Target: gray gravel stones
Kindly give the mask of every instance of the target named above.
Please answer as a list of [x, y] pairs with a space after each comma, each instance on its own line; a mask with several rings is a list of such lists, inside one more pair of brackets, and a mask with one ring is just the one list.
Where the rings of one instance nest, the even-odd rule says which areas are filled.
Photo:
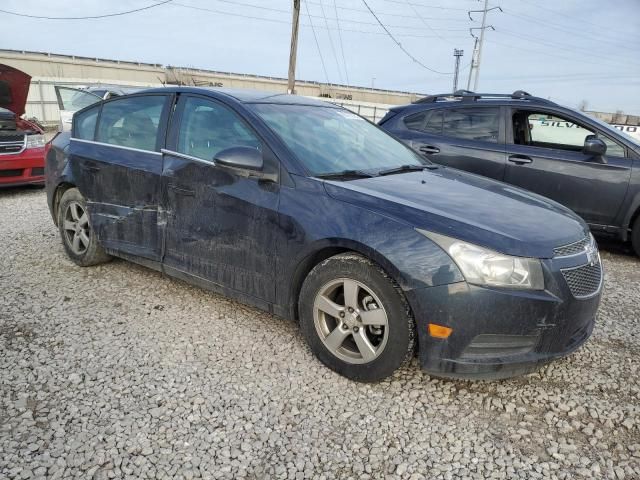
[[66, 259], [46, 207], [43, 191], [22, 188], [0, 193], [0, 479], [75, 478], [92, 479], [131, 478], [282, 478], [404, 478], [408, 479], [499, 478], [563, 479], [574, 478], [640, 479], [640, 261], [616, 247], [602, 255], [606, 270], [606, 291], [594, 335], [583, 349], [533, 375], [500, 382], [446, 381], [428, 377], [414, 363], [382, 383], [371, 385], [352, 383], [326, 369], [312, 356], [294, 324], [123, 261], [83, 270]]

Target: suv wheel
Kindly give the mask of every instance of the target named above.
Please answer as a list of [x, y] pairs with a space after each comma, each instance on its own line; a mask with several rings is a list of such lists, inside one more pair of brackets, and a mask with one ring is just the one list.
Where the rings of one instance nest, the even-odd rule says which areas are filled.
[[633, 248], [636, 254], [636, 255], [640, 256], [640, 214], [636, 219], [633, 226], [632, 231], [631, 239]]
[[414, 322], [407, 303], [399, 287], [380, 267], [364, 257], [356, 254], [340, 254], [318, 264], [305, 279], [299, 299], [301, 329], [312, 351], [329, 368], [350, 379], [366, 382], [378, 381], [390, 375], [413, 356], [415, 331]]
[[101, 246], [95, 234], [90, 225], [85, 199], [76, 188], [71, 188], [64, 193], [58, 205], [58, 226], [64, 248], [70, 259], [80, 266], [90, 266], [105, 262], [111, 259]]

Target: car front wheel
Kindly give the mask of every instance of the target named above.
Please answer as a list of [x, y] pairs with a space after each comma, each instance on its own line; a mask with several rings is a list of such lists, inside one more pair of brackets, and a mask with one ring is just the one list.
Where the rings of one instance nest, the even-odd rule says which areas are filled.
[[328, 258], [312, 269], [303, 285], [299, 301], [301, 329], [314, 354], [328, 367], [348, 378], [358, 381], [369, 382], [378, 381], [390, 375], [413, 356], [415, 331], [414, 321], [407, 303], [399, 287], [378, 265], [359, 255], [348, 253]]
[[71, 260], [79, 266], [90, 266], [108, 261], [111, 257], [107, 254], [99, 243], [94, 231], [91, 227], [85, 199], [75, 187], [64, 192], [58, 206], [58, 226], [65, 251]]

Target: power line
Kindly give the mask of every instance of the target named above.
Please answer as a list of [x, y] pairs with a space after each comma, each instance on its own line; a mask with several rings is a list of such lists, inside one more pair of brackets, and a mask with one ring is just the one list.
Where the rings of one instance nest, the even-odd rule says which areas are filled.
[[[515, 18], [519, 18], [529, 22], [533, 22], [548, 29], [559, 31], [570, 34], [574, 37], [581, 37], [589, 40], [593, 40], [593, 36], [583, 34], [576, 31], [545, 20], [541, 20], [533, 16], [520, 13], [513, 13], [509, 11], [504, 11], [505, 14]], [[631, 47], [620, 45], [620, 41], [612, 39], [603, 38], [599, 34], [598, 42], [608, 43], [617, 47], [631, 50], [635, 50]]]
[[331, 34], [331, 30], [329, 28], [328, 20], [325, 13], [323, 4], [321, 2], [320, 6], [322, 14], [325, 24], [327, 28], [327, 34], [329, 38], [329, 41], [337, 69], [341, 84], [343, 83], [343, 79], [341, 70], [340, 65]]
[[[627, 64], [625, 63], [616, 63], [616, 60], [611, 59], [600, 61], [590, 61], [587, 59], [572, 57], [564, 55], [560, 55], [554, 52], [550, 52], [547, 50], [538, 50], [527, 48], [509, 43], [503, 43], [491, 39], [486, 42], [510, 48], [520, 51], [528, 52], [546, 57], [552, 57], [564, 60], [575, 62], [582, 64], [588, 64], [600, 66], [610, 61], [609, 65], [616, 68]], [[612, 76], [609, 72], [608, 77]]]
[[451, 72], [442, 72], [431, 68], [427, 66], [421, 62], [409, 52], [405, 49], [403, 45], [398, 41], [388, 29], [380, 20], [369, 6], [366, 0], [362, 0], [364, 4], [376, 20], [386, 33], [403, 52], [415, 63], [429, 71], [439, 74], [444, 75], [451, 75]]
[[335, 13], [336, 24], [338, 28], [338, 33], [340, 44], [342, 58], [345, 75], [347, 81], [347, 85], [351, 84], [350, 83], [348, 74], [347, 65], [344, 52], [344, 48], [341, 31], [339, 18], [337, 9], [336, 0], [333, 0], [334, 11]]
[[174, 0], [165, 0], [160, 2], [140, 8], [119, 12], [107, 14], [89, 16], [69, 17], [54, 17], [33, 15], [0, 9], [0, 12], [16, 16], [35, 19], [58, 20], [74, 20], [97, 19], [120, 16], [147, 10], [172, 2]]
[[[289, 21], [276, 18], [272, 18], [225, 11], [221, 10], [184, 4], [174, 1], [169, 5], [173, 6], [196, 10], [200, 11], [204, 11], [217, 14], [257, 20], [288, 25], [290, 25]], [[386, 33], [367, 30], [348, 29], [342, 28], [342, 32], [349, 32], [362, 34], [381, 35], [386, 35]], [[396, 37], [427, 38], [436, 38], [431, 35], [412, 34], [408, 33], [406, 34], [396, 34]], [[315, 29], [326, 29], [326, 27], [316, 25]], [[318, 17], [314, 15], [310, 16], [305, 14], [309, 19]], [[303, 26], [311, 26], [308, 24], [300, 24]], [[457, 38], [466, 38], [466, 36], [460, 36]], [[337, 30], [335, 29], [330, 27], [330, 30]], [[378, 24], [371, 23], [371, 25], [376, 25]]]
[[416, 8], [407, 0], [405, 0], [407, 5], [411, 7], [417, 17], [421, 20], [424, 25], [436, 35], [436, 37], [445, 42], [448, 42], [444, 38], [437, 33], [426, 21], [420, 14]]
[[[400, 18], [415, 19], [415, 15], [408, 15], [399, 13], [383, 12], [377, 12], [377, 15], [382, 17], [387, 16], [397, 17]], [[455, 18], [451, 19], [434, 17], [423, 16], [423, 18], [430, 20], [440, 21], [447, 22], [467, 22], [467, 19], [459, 19]], [[358, 8], [341, 6], [337, 6], [337, 9], [346, 11], [363, 12], [368, 13], [368, 10], [362, 8]], [[320, 2], [308, 1], [309, 5], [320, 5]], [[409, 4], [413, 6], [415, 4]]]
[[[327, 83], [330, 84], [329, 78], [328, 76], [326, 67], [323, 59], [322, 52], [320, 48], [318, 40], [313, 23], [311, 19], [311, 17], [309, 17], [311, 29], [312, 29], [313, 34], [320, 59]], [[309, 10], [308, 5], [304, 2], [303, 2], [307, 11], [307, 15], [309, 14]]]

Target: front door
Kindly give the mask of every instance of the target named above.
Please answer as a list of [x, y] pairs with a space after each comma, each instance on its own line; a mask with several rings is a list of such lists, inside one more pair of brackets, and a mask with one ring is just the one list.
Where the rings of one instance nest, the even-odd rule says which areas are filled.
[[276, 249], [277, 244], [279, 187], [278, 183], [245, 176], [236, 171], [214, 164], [214, 158], [218, 152], [231, 147], [244, 146], [260, 149], [263, 154], [266, 173], [278, 173], [279, 162], [250, 126], [235, 112], [221, 103], [205, 97], [182, 95], [178, 103], [169, 142], [165, 151], [162, 179], [166, 225], [163, 267], [168, 273], [187, 274], [268, 302], [273, 302], [275, 297]]
[[[124, 97], [109, 101], [78, 114], [70, 147], [70, 156], [74, 157], [71, 163], [79, 189], [86, 198], [92, 227], [105, 248], [158, 261], [160, 257], [160, 246], [158, 231], [158, 213], [162, 159], [160, 148], [164, 140], [165, 127], [171, 96], [155, 94]], [[92, 125], [91, 117], [94, 113], [97, 117], [97, 126], [94, 130], [85, 127], [85, 121]]]
[[[631, 160], [625, 156], [625, 148], [605, 135], [565, 115], [543, 110], [512, 110], [511, 132], [507, 145], [508, 160], [505, 181], [550, 198], [570, 208], [592, 225], [612, 225], [626, 194], [631, 172]], [[594, 158], [582, 152], [585, 136], [596, 134], [607, 144], [607, 153], [601, 158]]]

